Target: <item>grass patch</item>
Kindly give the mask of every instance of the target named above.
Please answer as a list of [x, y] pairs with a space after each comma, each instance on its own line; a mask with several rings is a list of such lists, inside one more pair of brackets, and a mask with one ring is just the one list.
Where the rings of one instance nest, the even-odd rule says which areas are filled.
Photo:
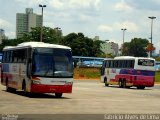
[[160, 71], [157, 71], [155, 77], [155, 82], [160, 82]]
[[99, 79], [100, 77], [100, 68], [75, 68], [74, 71], [74, 78], [77, 79], [81, 78], [86, 79]]

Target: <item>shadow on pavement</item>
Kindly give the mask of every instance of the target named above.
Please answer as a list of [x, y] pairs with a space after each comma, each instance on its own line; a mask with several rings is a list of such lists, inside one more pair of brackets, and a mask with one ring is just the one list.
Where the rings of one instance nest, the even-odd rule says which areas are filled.
[[2, 90], [3, 92], [10, 93], [17, 95], [26, 97], [31, 98], [36, 98], [49, 99], [69, 99], [71, 98], [64, 97], [62, 96], [61, 98], [57, 98], [54, 94], [55, 93], [42, 94], [44, 93], [24, 93], [23, 91], [19, 91], [9, 92], [5, 90]]

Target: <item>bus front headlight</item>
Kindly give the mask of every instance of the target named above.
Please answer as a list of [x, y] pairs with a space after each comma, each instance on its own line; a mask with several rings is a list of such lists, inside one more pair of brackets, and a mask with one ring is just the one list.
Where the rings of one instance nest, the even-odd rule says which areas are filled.
[[38, 80], [32, 80], [32, 83], [35, 84], [40, 84], [42, 83]]
[[72, 82], [66, 82], [65, 85], [72, 85], [74, 83]]

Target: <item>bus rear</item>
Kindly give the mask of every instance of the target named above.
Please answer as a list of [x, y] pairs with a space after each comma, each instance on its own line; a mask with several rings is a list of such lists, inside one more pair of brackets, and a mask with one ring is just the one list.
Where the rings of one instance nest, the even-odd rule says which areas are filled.
[[122, 88], [129, 87], [127, 88], [134, 86], [138, 88], [139, 89], [143, 89], [146, 87], [152, 87], [154, 86], [155, 76], [155, 69], [154, 64], [155, 66], [155, 60], [151, 58], [138, 57], [126, 56], [119, 56], [121, 57], [117, 57], [112, 60], [104, 60], [101, 70], [101, 81], [105, 83], [105, 86], [112, 85], [120, 85], [118, 86]]
[[138, 88], [153, 87], [154, 86], [155, 78], [155, 60], [150, 58], [136, 58], [135, 61], [135, 65], [133, 70], [132, 71], [132, 76], [133, 86], [136, 86]]

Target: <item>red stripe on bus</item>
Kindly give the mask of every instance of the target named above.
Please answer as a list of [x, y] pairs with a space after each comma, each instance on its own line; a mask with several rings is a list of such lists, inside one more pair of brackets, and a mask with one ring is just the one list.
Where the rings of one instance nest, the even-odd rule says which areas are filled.
[[36, 84], [32, 84], [31, 87], [31, 92], [40, 93], [72, 93], [72, 85], [46, 85]]

